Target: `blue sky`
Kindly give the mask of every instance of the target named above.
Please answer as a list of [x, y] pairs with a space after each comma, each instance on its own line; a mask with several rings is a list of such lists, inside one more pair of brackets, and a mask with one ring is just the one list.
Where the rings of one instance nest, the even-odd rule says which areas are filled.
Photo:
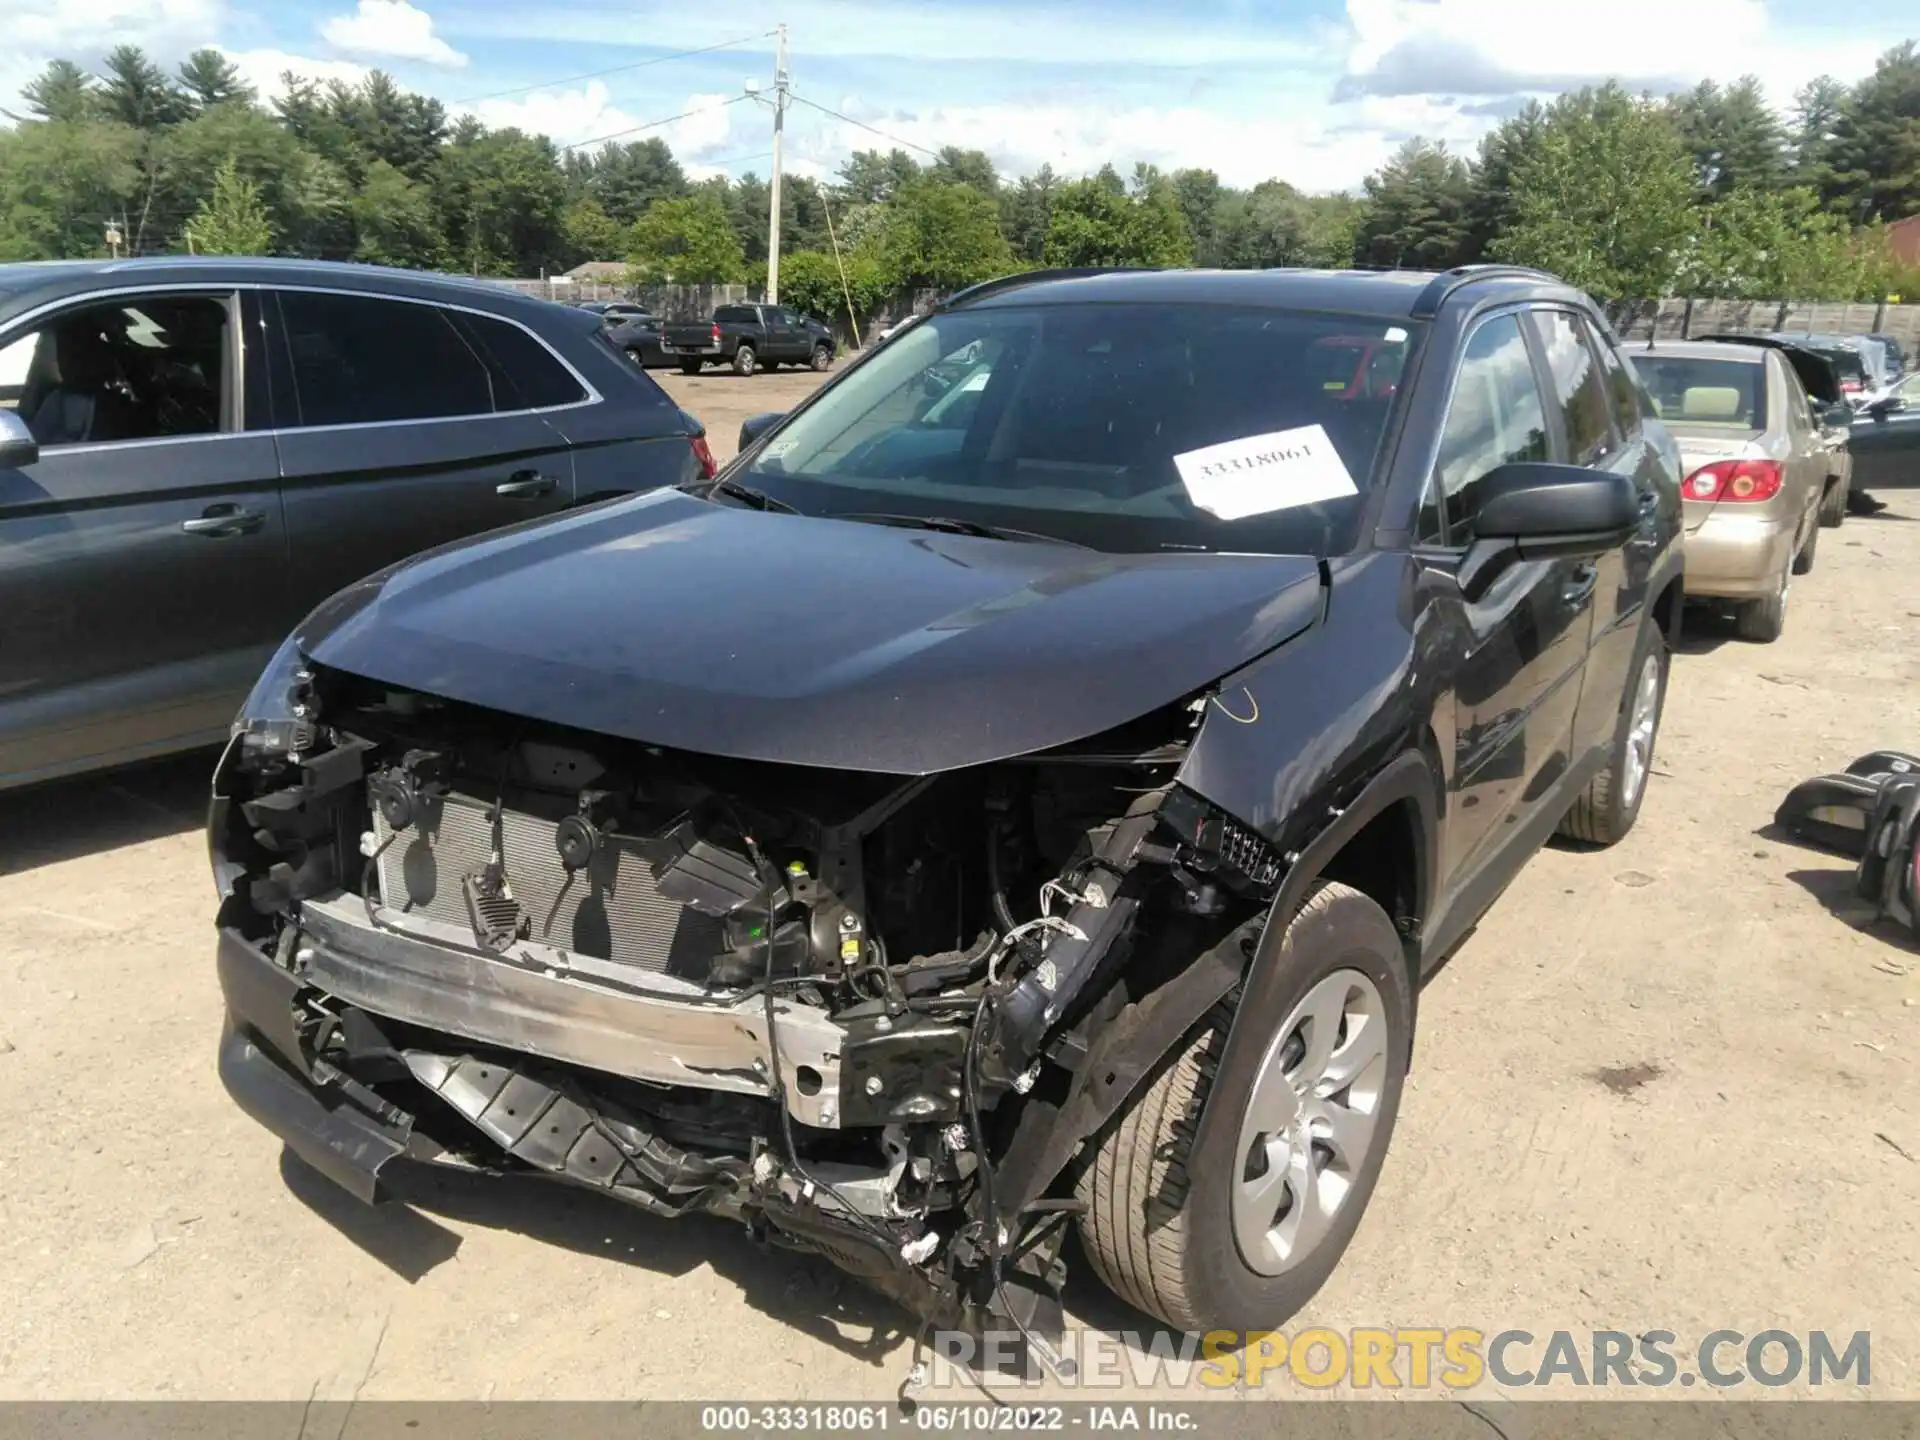
[[[1112, 164], [1204, 165], [1243, 186], [1273, 176], [1314, 191], [1352, 188], [1406, 137], [1419, 135], [1466, 149], [1521, 101], [1611, 76], [1651, 90], [1755, 72], [1782, 106], [1815, 73], [1858, 79], [1886, 47], [1920, 33], [1920, 0], [1856, 8], [1837, 26], [1834, 7], [1809, 0], [1225, 0], [735, 0], [708, 5], [656, 0], [9, 0], [0, 107], [52, 55], [93, 62], [112, 44], [133, 40], [170, 62], [200, 44], [221, 47], [269, 92], [281, 71], [352, 78], [375, 66], [492, 124], [518, 124], [570, 145], [692, 110], [688, 118], [635, 134], [662, 136], [694, 173], [766, 171], [770, 120], [756, 103], [721, 104], [772, 78], [772, 27], [788, 25], [794, 92], [915, 148], [954, 144], [986, 150], [1008, 174], [1048, 164], [1069, 175]], [[788, 115], [788, 157], [799, 172], [829, 175], [850, 150], [892, 143], [801, 103]], [[670, 59], [675, 52], [740, 40], [706, 55]]]

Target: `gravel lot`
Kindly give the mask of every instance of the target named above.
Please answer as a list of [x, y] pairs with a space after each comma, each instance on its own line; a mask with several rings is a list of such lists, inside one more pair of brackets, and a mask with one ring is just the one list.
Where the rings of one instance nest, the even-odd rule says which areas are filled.
[[[1823, 535], [1818, 570], [1796, 584], [1786, 638], [1763, 648], [1702, 620], [1677, 659], [1656, 777], [1638, 830], [1616, 851], [1541, 854], [1425, 994], [1414, 1071], [1384, 1180], [1343, 1267], [1294, 1325], [1669, 1329], [1691, 1340], [1714, 1328], [1873, 1331], [1873, 1395], [1919, 1397], [1920, 951], [1885, 933], [1862, 932], [1846, 898], [1847, 863], [1770, 839], [1772, 809], [1791, 782], [1884, 744], [1920, 748], [1920, 493], [1906, 492], [1888, 514]], [[659, 1222], [598, 1198], [528, 1183], [423, 1180], [416, 1206], [369, 1211], [298, 1166], [226, 1100], [213, 1070], [220, 1006], [212, 969], [211, 892], [199, 825], [208, 761], [198, 757], [0, 799], [0, 1398], [890, 1398], [906, 1367], [906, 1319], [823, 1264], [760, 1249], [721, 1221]], [[725, 456], [744, 414], [789, 405], [815, 377], [665, 376], [663, 383], [706, 421]], [[1085, 1324], [1139, 1325], [1082, 1279], [1069, 1304]]]

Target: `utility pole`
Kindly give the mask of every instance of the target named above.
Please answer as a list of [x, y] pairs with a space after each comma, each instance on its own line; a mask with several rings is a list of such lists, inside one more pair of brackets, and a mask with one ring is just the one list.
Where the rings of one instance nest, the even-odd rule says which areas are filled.
[[789, 103], [789, 82], [787, 48], [787, 26], [781, 24], [776, 27], [776, 67], [773, 101], [773, 133], [771, 167], [769, 233], [766, 304], [778, 304], [781, 229], [783, 139], [784, 115]]

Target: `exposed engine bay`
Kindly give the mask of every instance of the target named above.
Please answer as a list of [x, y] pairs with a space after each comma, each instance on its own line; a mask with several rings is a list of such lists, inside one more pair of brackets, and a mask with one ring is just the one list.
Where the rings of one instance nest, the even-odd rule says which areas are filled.
[[605, 1191], [656, 1214], [715, 1213], [740, 1219], [762, 1239], [819, 1252], [939, 1326], [1017, 1325], [1043, 1360], [1057, 1323], [1073, 1159], [1138, 1078], [1241, 973], [1285, 867], [1278, 852], [1173, 779], [1209, 703], [1203, 695], [1074, 746], [919, 778], [720, 759], [564, 729], [313, 667], [300, 672], [295, 726], [237, 736], [220, 769], [212, 828], [224, 948], [243, 947], [274, 997], [249, 1022], [277, 1063], [384, 1139], [351, 1162], [376, 1174], [384, 1151], [489, 1170], [535, 1172]]

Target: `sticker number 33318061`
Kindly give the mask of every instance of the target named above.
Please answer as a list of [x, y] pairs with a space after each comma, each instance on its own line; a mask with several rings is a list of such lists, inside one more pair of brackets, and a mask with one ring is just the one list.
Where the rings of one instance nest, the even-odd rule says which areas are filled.
[[1194, 505], [1226, 521], [1358, 494], [1356, 485], [1322, 426], [1314, 425], [1242, 438], [1174, 455], [1173, 461]]

